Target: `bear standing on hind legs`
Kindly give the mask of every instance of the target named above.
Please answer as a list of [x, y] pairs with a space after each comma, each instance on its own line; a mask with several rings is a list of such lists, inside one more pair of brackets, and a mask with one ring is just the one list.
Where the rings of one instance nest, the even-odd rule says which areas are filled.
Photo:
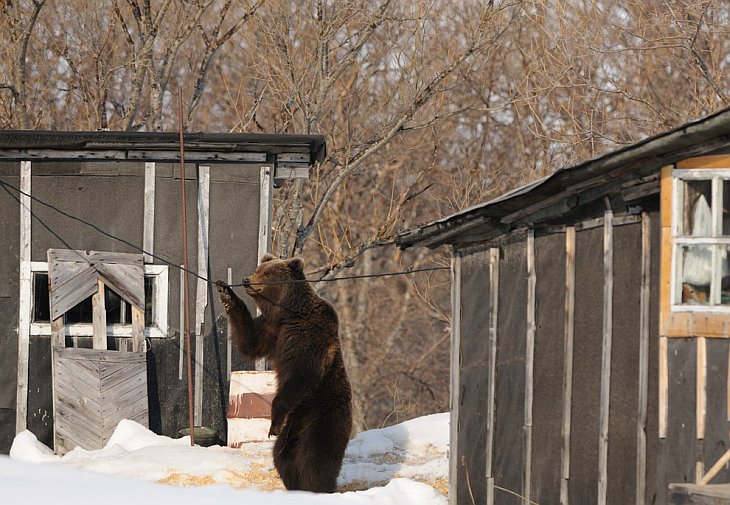
[[284, 281], [305, 280], [301, 258], [282, 260], [266, 254], [254, 274], [243, 280], [246, 293], [251, 296], [261, 312], [260, 316], [253, 318], [243, 301], [223, 281], [216, 282], [217, 290], [230, 323], [232, 341], [240, 353], [252, 359], [265, 357], [270, 360], [278, 380], [277, 390], [272, 404], [270, 436], [277, 436], [273, 451], [274, 464], [287, 490], [303, 490], [315, 492], [335, 492], [337, 479], [351, 431], [351, 390], [340, 348], [337, 313], [329, 303], [317, 295], [307, 282], [288, 283]]

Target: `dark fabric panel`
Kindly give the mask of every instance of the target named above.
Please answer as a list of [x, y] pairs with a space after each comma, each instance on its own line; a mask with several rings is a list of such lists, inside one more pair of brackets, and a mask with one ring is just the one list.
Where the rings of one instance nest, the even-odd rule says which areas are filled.
[[696, 393], [696, 340], [692, 338], [668, 338], [668, 407], [667, 438], [660, 440], [660, 453], [658, 465], [658, 494], [666, 504], [669, 483], [694, 482], [697, 449], [695, 411]]
[[27, 429], [34, 433], [40, 442], [49, 447], [53, 448], [53, 408], [52, 371], [50, 345], [50, 336], [32, 336], [30, 341], [29, 354], [29, 376]]
[[597, 503], [599, 425], [603, 298], [603, 232], [602, 228], [576, 232], [576, 276], [572, 397], [569, 498], [571, 504]]
[[536, 330], [534, 354], [533, 404], [532, 475], [531, 493], [533, 501], [540, 503], [559, 503], [561, 470], [563, 380], [564, 370], [563, 356], [564, 350], [565, 278], [565, 234], [561, 233], [537, 238], [535, 242], [536, 256]]
[[609, 413], [608, 454], [608, 478], [607, 503], [631, 503], [635, 501], [636, 490], [637, 426], [638, 414], [639, 352], [641, 271], [642, 240], [640, 223], [614, 227], [613, 262], [613, 288], [612, 341]]
[[658, 429], [658, 362], [660, 287], [661, 225], [659, 212], [655, 210], [649, 214], [650, 221], [651, 237], [650, 243], [651, 259], [650, 312], [649, 373], [646, 439], [647, 440], [646, 457], [646, 503], [662, 505], [665, 503], [665, 493], [657, 493], [657, 456], [659, 448]]
[[17, 332], [18, 322], [18, 303], [16, 297], [0, 298], [0, 408], [15, 409], [16, 405], [17, 376], [18, 344], [18, 336]]
[[461, 316], [460, 337], [461, 345], [459, 357], [460, 369], [458, 444], [456, 456], [458, 460], [457, 503], [471, 503], [471, 493], [476, 503], [486, 503], [486, 451], [489, 372], [489, 324], [490, 302], [489, 255], [487, 250], [464, 255], [461, 265]]
[[[3, 217], [3, 226], [2, 231], [4, 239], [0, 243], [0, 298], [13, 298], [17, 301], [19, 290], [19, 267], [20, 205], [17, 191], [13, 188], [19, 188], [19, 165], [15, 163], [0, 163], [0, 173], [8, 172], [13, 175], [0, 176], [0, 213]], [[11, 327], [17, 329], [17, 321]], [[1, 183], [5, 183], [13, 187], [3, 186]]]
[[137, 253], [142, 245], [144, 201], [144, 175], [143, 170], [136, 175], [114, 175], [104, 176], [76, 175], [60, 176], [36, 174], [67, 170], [69, 163], [33, 162], [32, 192], [35, 199], [32, 204], [34, 219], [32, 225], [32, 260], [37, 261], [47, 261], [47, 249], [60, 248]]
[[8, 454], [12, 445], [12, 442], [15, 436], [15, 430], [16, 412], [14, 408], [12, 409], [0, 408], [0, 454]]
[[[522, 458], [524, 415], [526, 301], [526, 248], [525, 241], [507, 245], [502, 250], [503, 255], [500, 265], [497, 366], [494, 468], [495, 485], [522, 495]], [[498, 489], [495, 492], [495, 501], [500, 504], [521, 504], [521, 499]]]
[[[728, 420], [728, 356], [730, 342], [726, 339], [707, 339], [707, 363], [706, 416], [704, 450], [704, 457], [705, 467], [707, 471], [728, 449], [728, 435], [730, 428]], [[712, 483], [730, 482], [730, 472], [726, 465], [717, 476], [713, 479]]]

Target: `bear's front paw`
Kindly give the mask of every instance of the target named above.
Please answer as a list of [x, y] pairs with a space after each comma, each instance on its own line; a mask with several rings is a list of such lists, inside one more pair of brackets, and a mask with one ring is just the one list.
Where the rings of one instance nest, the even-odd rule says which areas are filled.
[[219, 280], [215, 282], [217, 291], [219, 295], [221, 301], [227, 311], [234, 306], [234, 302], [233, 293], [231, 289], [227, 284]]

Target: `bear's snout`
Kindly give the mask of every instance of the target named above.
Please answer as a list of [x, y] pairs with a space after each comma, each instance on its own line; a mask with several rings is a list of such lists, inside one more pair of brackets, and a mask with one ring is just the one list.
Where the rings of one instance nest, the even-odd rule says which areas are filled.
[[249, 278], [248, 277], [244, 277], [242, 280], [242, 283], [244, 287], [249, 287], [251, 286], [251, 282]]

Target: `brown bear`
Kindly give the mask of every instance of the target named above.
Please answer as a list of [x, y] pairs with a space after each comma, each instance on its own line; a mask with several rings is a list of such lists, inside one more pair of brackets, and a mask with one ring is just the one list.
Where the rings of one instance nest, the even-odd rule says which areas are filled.
[[238, 351], [249, 358], [268, 358], [276, 374], [278, 385], [272, 404], [270, 435], [277, 436], [273, 451], [274, 464], [287, 490], [303, 490], [315, 492], [334, 492], [344, 453], [350, 437], [352, 421], [350, 385], [341, 353], [336, 310], [305, 282], [290, 282], [306, 280], [302, 258], [281, 260], [266, 254], [252, 276], [243, 279], [244, 288], [261, 312], [260, 316], [253, 318], [244, 303], [223, 281], [216, 282], [217, 289], [230, 323], [231, 338]]

